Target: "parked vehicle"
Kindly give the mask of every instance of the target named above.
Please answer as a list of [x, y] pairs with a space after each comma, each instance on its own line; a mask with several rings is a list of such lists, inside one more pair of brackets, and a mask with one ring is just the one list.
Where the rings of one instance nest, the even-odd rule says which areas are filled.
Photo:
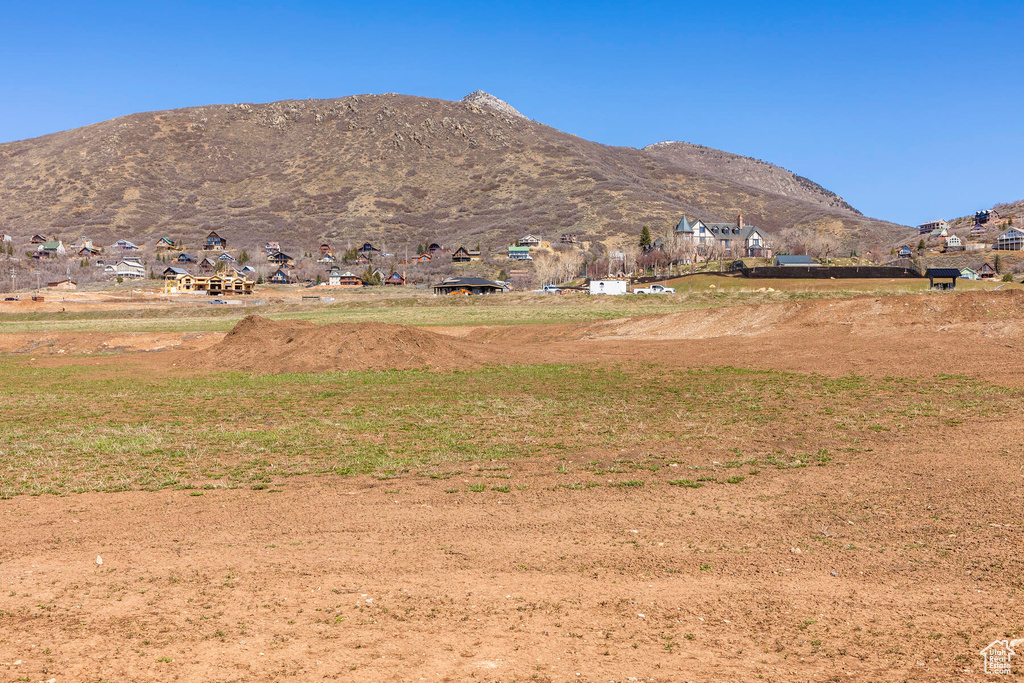
[[546, 285], [540, 289], [534, 290], [534, 293], [562, 294], [563, 293], [562, 289], [556, 286], [552, 285]]
[[615, 280], [591, 280], [589, 283], [589, 294], [594, 295], [598, 294], [611, 295], [621, 295], [628, 294], [627, 286], [628, 282], [622, 278]]
[[634, 290], [634, 294], [658, 294], [675, 293], [675, 289], [657, 284], [654, 284], [649, 287], [636, 289]]
[[220, 299], [215, 299], [210, 301], [211, 304], [227, 304], [228, 302], [224, 300]]

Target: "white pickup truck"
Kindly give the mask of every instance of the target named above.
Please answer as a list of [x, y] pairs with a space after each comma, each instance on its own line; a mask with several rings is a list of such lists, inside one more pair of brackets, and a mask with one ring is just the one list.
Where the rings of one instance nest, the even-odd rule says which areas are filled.
[[675, 289], [657, 284], [654, 284], [649, 287], [634, 289], [634, 294], [660, 294], [675, 293]]

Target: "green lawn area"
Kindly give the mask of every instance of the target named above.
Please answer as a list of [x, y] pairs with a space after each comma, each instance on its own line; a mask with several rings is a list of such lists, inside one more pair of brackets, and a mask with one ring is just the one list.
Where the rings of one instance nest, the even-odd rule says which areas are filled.
[[938, 377], [932, 380], [841, 378], [728, 368], [677, 370], [644, 363], [601, 368], [582, 364], [499, 367], [452, 373], [405, 371], [250, 376], [236, 373], [207, 376], [147, 376], [140, 371], [69, 365], [56, 368], [33, 367], [24, 359], [0, 358], [0, 369], [7, 380], [0, 389], [0, 410], [5, 417], [0, 436], [0, 496], [164, 488], [281, 487], [294, 475], [340, 475], [372, 472], [376, 477], [446, 476], [466, 463], [554, 455], [589, 461], [579, 472], [625, 473], [675, 464], [680, 479], [694, 480], [694, 468], [715, 470], [714, 461], [746, 467], [798, 467], [850, 456], [907, 428], [941, 430], [951, 428], [950, 414], [962, 421], [1021, 409], [1020, 395], [962, 377]]

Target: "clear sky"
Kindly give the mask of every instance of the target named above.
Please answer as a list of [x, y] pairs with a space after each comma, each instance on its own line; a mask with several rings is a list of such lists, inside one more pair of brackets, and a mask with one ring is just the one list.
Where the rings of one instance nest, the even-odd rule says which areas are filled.
[[562, 2], [373, 3], [313, 2], [246, 3], [44, 2], [4, 3], [0, 44], [0, 142], [32, 137], [135, 112], [197, 105], [388, 92], [454, 99], [480, 88], [506, 100], [532, 119], [604, 144], [640, 146], [667, 139], [685, 140], [776, 163], [825, 185], [870, 216], [912, 224], [939, 217], [951, 218], [1024, 196], [1024, 1], [752, 2], [716, 1], [656, 3]]

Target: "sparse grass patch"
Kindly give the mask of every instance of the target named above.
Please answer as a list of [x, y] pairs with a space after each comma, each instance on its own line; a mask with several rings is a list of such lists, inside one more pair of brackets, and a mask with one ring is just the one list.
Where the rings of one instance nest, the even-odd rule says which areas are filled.
[[[97, 491], [183, 489], [194, 495], [210, 489], [248, 488], [255, 491], [277, 491], [290, 476], [370, 474], [383, 482], [412, 475], [447, 481], [468, 471], [484, 480], [511, 480], [505, 460], [558, 452], [568, 443], [574, 452], [621, 452], [624, 443], [635, 453], [693, 452], [703, 463], [719, 457], [724, 466], [691, 465], [708, 474], [670, 480], [670, 485], [695, 488], [707, 482], [740, 483], [741, 474], [721, 480], [713, 472], [744, 467], [749, 477], [766, 467], [784, 470], [833, 464], [833, 459], [871, 450], [873, 440], [892, 439], [890, 432], [868, 429], [877, 425], [892, 430], [918, 414], [923, 395], [931, 408], [966, 419], [1021, 409], [1021, 393], [966, 378], [925, 379], [840, 377], [722, 368], [669, 369], [649, 363], [616, 366], [550, 365], [487, 368], [462, 372], [385, 371], [253, 376], [237, 373], [202, 376], [115, 376], [94, 374], [89, 366], [34, 367], [25, 359], [0, 356], [0, 407], [5, 421], [0, 433], [0, 497]], [[623, 456], [577, 464], [570, 456], [558, 462], [557, 474], [590, 472], [597, 476], [640, 471], [659, 473], [667, 466], [663, 456]], [[746, 458], [734, 444], [771, 427], [774, 452]], [[609, 484], [617, 489], [643, 486], [641, 479]], [[578, 482], [559, 486], [575, 490], [601, 485]], [[822, 429], [823, 422], [850, 424], [850, 429]], [[821, 406], [830, 407], [832, 415], [821, 416]]]

